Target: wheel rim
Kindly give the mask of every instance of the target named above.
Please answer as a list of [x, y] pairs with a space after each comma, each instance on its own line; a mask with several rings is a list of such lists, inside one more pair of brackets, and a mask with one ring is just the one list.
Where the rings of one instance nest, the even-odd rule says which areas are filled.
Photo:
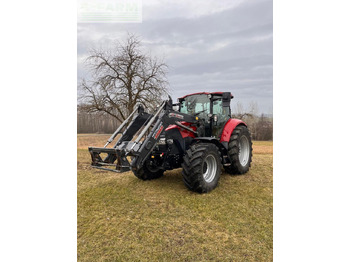
[[205, 158], [203, 166], [203, 177], [206, 182], [209, 183], [213, 181], [215, 177], [217, 169], [217, 163], [215, 158], [213, 155], [209, 155]]
[[239, 152], [238, 157], [239, 155], [239, 161], [242, 166], [244, 166], [248, 163], [250, 151], [249, 142], [247, 137], [242, 135], [239, 141]]

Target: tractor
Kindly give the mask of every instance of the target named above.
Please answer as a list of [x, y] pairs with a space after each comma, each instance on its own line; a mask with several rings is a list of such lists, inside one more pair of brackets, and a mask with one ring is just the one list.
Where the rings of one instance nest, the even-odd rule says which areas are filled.
[[[182, 167], [182, 176], [184, 184], [188, 189], [200, 193], [207, 193], [216, 187], [223, 169], [230, 174], [243, 174], [249, 171], [252, 159], [252, 145], [251, 136], [246, 124], [241, 120], [231, 118], [230, 102], [233, 97], [230, 92], [202, 92], [186, 95], [178, 99], [178, 103], [173, 104], [171, 97], [163, 101], [153, 114], [147, 113], [142, 105], [138, 105], [128, 117], [111, 136], [103, 147], [89, 147], [92, 162], [91, 166], [95, 168], [117, 172], [126, 172], [131, 170], [137, 178], [144, 180], [156, 179], [162, 177], [165, 171]], [[119, 134], [118, 138], [113, 146], [109, 146]]]

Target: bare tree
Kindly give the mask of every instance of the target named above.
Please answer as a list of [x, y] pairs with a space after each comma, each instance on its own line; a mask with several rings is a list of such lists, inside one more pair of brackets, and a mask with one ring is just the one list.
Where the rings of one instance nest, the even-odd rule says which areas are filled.
[[126, 119], [133, 110], [134, 106], [139, 103], [148, 108], [154, 108], [160, 98], [167, 93], [167, 84], [166, 74], [167, 68], [166, 64], [149, 54], [145, 54], [142, 50], [141, 46], [141, 42], [135, 35], [129, 35], [127, 41], [123, 43], [117, 42], [114, 48], [109, 50], [92, 50], [86, 62], [90, 67], [93, 80], [89, 81], [83, 79], [80, 85], [82, 92], [79, 109], [86, 112], [104, 112], [114, 117], [121, 122]]
[[257, 116], [259, 113], [258, 103], [255, 101], [251, 101], [249, 104], [249, 111], [248, 109], [249, 114], [253, 116]]
[[232, 116], [239, 119], [243, 119], [249, 117], [253, 117], [255, 112], [255, 104], [251, 102], [249, 110], [248, 110], [239, 102], [237, 102], [234, 109], [234, 114], [233, 112]]

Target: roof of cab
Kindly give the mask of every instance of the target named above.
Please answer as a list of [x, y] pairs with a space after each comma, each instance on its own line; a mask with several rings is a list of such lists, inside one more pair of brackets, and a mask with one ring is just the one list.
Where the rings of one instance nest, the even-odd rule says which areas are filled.
[[[202, 94], [206, 94], [209, 95], [207, 94], [217, 95], [221, 95], [224, 93], [222, 92], [200, 92], [196, 93], [188, 94], [184, 96], [179, 98], [179, 99], [183, 99], [189, 96]], [[233, 97], [232, 92], [231, 94], [231, 100]]]

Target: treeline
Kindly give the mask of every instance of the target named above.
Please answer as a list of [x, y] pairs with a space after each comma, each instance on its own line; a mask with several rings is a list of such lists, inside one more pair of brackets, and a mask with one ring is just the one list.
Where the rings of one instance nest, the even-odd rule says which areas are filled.
[[235, 118], [241, 119], [247, 124], [252, 136], [253, 141], [254, 140], [258, 140], [262, 141], [273, 140], [273, 117], [262, 114], [260, 115], [245, 114], [242, 116], [231, 115]]
[[103, 133], [110, 134], [114, 132], [120, 124], [117, 120], [117, 119], [109, 115], [96, 113], [90, 113], [78, 112], [77, 117], [77, 133]]
[[[77, 133], [103, 133], [110, 134], [114, 132], [118, 127], [120, 123], [113, 117], [105, 114], [91, 114], [80, 112], [78, 112], [77, 119]], [[272, 116], [267, 116], [263, 114], [259, 116], [250, 114], [245, 114], [241, 115], [232, 115], [232, 117], [241, 119], [246, 122], [252, 135], [252, 140], [273, 140], [273, 120]]]

